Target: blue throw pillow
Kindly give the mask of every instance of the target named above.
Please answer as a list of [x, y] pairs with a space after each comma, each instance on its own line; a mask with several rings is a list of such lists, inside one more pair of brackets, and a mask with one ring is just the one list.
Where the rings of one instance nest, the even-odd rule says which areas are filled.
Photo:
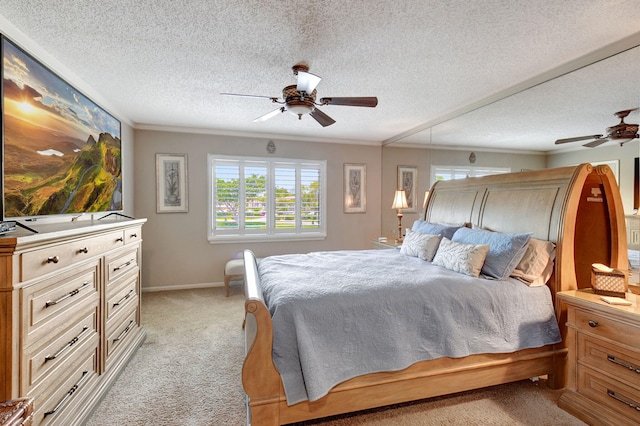
[[454, 234], [460, 227], [456, 226], [451, 226], [433, 223], [427, 222], [420, 219], [415, 221], [411, 230], [425, 234], [438, 235], [445, 237], [451, 240]]
[[488, 253], [481, 271], [485, 276], [492, 277], [501, 280], [506, 279], [513, 271], [524, 255], [531, 235], [531, 233], [514, 234], [510, 234], [495, 232], [479, 229], [459, 228], [453, 236], [452, 241], [460, 242], [468, 244], [486, 244], [490, 246]]

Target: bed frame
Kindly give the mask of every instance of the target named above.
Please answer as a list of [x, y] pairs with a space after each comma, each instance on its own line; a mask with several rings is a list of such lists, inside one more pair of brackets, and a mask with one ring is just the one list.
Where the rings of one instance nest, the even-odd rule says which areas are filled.
[[[596, 261], [626, 270], [627, 260], [625, 225], [622, 204], [616, 181], [609, 167], [585, 165], [438, 182], [431, 188], [424, 218], [432, 222], [466, 222], [499, 232], [533, 232], [533, 237], [557, 243], [555, 269], [548, 284], [554, 298], [557, 292], [590, 286], [590, 265]], [[503, 354], [480, 354], [457, 359], [443, 358], [419, 362], [402, 371], [368, 374], [348, 380], [334, 387], [325, 397], [313, 402], [306, 401], [288, 407], [279, 374], [272, 360], [272, 321], [263, 298], [255, 258], [251, 251], [246, 250], [244, 256], [246, 273], [245, 330], [246, 355], [242, 372], [242, 381], [247, 397], [247, 423], [256, 426], [274, 426], [475, 389], [545, 375], [553, 388], [564, 388], [566, 377], [566, 348], [561, 344]], [[565, 314], [556, 302], [556, 313], [564, 337]]]

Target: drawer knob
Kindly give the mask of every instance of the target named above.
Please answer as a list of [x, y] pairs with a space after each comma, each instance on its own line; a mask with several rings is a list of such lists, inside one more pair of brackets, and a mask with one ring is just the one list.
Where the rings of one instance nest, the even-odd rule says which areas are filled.
[[88, 253], [88, 249], [89, 248], [85, 247], [80, 249], [79, 248], [78, 253], [86, 253], [84, 254]]
[[594, 320], [589, 320], [588, 323], [589, 326], [593, 328], [597, 327], [599, 325], [598, 321]]
[[59, 256], [51, 256], [47, 258], [47, 263], [52, 263], [56, 264], [58, 263], [60, 259]]

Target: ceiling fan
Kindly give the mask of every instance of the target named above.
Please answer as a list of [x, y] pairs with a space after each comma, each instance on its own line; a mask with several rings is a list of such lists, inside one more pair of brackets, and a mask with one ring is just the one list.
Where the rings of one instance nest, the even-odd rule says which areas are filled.
[[297, 78], [297, 84], [286, 86], [282, 91], [282, 98], [256, 95], [248, 95], [229, 93], [221, 93], [221, 95], [260, 98], [265, 98], [269, 99], [274, 103], [282, 105], [281, 107], [253, 120], [255, 122], [265, 121], [279, 114], [288, 111], [297, 116], [301, 120], [303, 115], [308, 114], [324, 127], [334, 124], [334, 120], [317, 107], [328, 105], [356, 106], [361, 107], [376, 107], [378, 102], [377, 97], [325, 97], [321, 98], [316, 103], [316, 88], [322, 78], [309, 72], [309, 67], [304, 64], [297, 64], [292, 67], [293, 73]]
[[593, 141], [583, 144], [584, 147], [594, 148], [610, 140], [618, 142], [621, 146], [625, 143], [639, 137], [638, 132], [639, 124], [629, 124], [624, 122], [624, 118], [628, 116], [632, 112], [639, 108], [617, 111], [614, 115], [620, 118], [620, 123], [614, 126], [608, 127], [606, 136], [601, 134], [561, 139], [556, 140], [554, 144], [561, 144], [591, 139], [593, 139]]

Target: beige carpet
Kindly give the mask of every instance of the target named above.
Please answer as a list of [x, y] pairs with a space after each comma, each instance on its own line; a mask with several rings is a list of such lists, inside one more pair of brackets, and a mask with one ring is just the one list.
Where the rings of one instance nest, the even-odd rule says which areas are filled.
[[[142, 322], [147, 332], [147, 339], [89, 420], [87, 426], [127, 425], [238, 426], [246, 424], [244, 397], [240, 376], [243, 357], [243, 344], [241, 326], [243, 318], [243, 298], [239, 287], [234, 287], [230, 298], [225, 298], [223, 288], [142, 293]], [[391, 426], [438, 425], [585, 425], [556, 406], [560, 392], [548, 389], [544, 381], [532, 382], [527, 380], [509, 384], [406, 404], [318, 421], [303, 423], [326, 426], [362, 425]]]

